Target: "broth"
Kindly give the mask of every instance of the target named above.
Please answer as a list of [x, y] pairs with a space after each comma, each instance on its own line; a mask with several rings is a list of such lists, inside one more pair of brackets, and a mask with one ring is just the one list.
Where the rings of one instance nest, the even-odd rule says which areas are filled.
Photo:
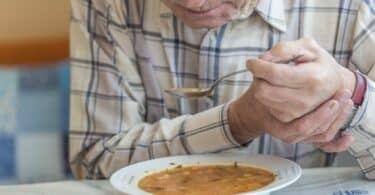
[[181, 167], [181, 165], [171, 169], [164, 170], [164, 171], [148, 175], [141, 179], [138, 185], [143, 190], [156, 195], [227, 195], [257, 190], [275, 181], [276, 175], [269, 171], [262, 169], [246, 166], [240, 166], [235, 163], [232, 165], [202, 165]]

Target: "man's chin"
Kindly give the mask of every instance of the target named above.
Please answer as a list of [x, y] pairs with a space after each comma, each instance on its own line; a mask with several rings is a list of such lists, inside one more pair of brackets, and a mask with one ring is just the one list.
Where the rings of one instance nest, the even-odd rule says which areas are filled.
[[199, 20], [184, 20], [183, 22], [188, 26], [189, 26], [194, 29], [209, 28], [216, 28], [221, 26], [227, 23], [229, 21], [223, 20]]

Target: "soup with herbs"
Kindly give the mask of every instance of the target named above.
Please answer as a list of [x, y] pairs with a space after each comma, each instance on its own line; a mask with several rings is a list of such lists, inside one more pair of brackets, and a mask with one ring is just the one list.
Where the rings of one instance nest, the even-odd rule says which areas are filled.
[[146, 176], [139, 181], [138, 186], [143, 190], [156, 195], [230, 195], [238, 193], [253, 191], [261, 188], [275, 181], [276, 175], [269, 171], [262, 169], [246, 166], [240, 166], [235, 163], [232, 165], [202, 165], [181, 167], [181, 165], [161, 172], [151, 174]]

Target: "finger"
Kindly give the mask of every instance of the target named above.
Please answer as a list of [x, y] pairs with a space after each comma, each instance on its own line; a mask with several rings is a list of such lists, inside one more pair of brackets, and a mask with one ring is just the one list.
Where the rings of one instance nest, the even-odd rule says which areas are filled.
[[314, 141], [311, 141], [312, 137], [316, 136], [317, 134], [316, 132], [320, 132], [319, 134], [325, 132], [329, 130], [330, 125], [334, 122], [337, 117], [338, 113], [334, 114], [324, 120], [323, 125], [315, 129], [307, 129], [305, 133], [305, 134], [295, 136], [290, 138], [294, 140], [294, 142], [299, 143], [299, 142], [306, 143], [311, 143]]
[[308, 51], [303, 51], [303, 50], [295, 52], [290, 51], [286, 53], [276, 53], [271, 50], [264, 53], [259, 56], [259, 59], [275, 63], [283, 62], [284, 61], [289, 61], [290, 59], [294, 59], [292, 62], [292, 64], [297, 65], [305, 63], [317, 61], [315, 60], [317, 59], [316, 55]]
[[265, 99], [259, 102], [266, 106], [272, 115], [273, 116], [278, 120], [284, 123], [289, 123], [299, 118], [303, 117], [306, 113], [310, 112], [307, 107], [303, 102], [292, 101], [278, 102], [273, 102]]
[[322, 150], [329, 153], [340, 152], [346, 151], [354, 141], [354, 137], [350, 135], [344, 135], [340, 137], [331, 142], [323, 144], [319, 144], [315, 146], [319, 148]]
[[302, 57], [297, 58], [296, 63], [302, 63], [314, 61], [317, 57], [316, 52], [319, 47], [319, 46], [314, 40], [306, 38], [304, 38], [299, 40], [286, 42], [282, 42], [277, 44], [270, 50], [266, 52], [259, 57], [260, 59], [272, 62], [282, 61], [294, 58], [294, 57], [302, 55]]
[[344, 114], [342, 113], [351, 96], [351, 92], [348, 90], [342, 90], [340, 91], [339, 91], [334, 95], [332, 99], [339, 101], [340, 108], [341, 108], [337, 114], [331, 117], [324, 122], [322, 126], [319, 127], [315, 130], [313, 135], [316, 135], [321, 134], [327, 131], [333, 123], [338, 118], [340, 114]]
[[307, 76], [303, 73], [301, 69], [296, 68], [292, 66], [286, 65], [277, 64], [270, 62], [258, 59], [249, 59], [247, 62], [247, 67], [252, 73], [255, 78], [263, 79], [274, 85], [287, 87], [294, 88], [298, 88], [303, 87], [305, 82], [307, 82]]
[[284, 123], [288, 123], [294, 120], [295, 118], [295, 116], [287, 112], [274, 109], [269, 109], [269, 111], [273, 117], [280, 121]]
[[322, 125], [326, 118], [328, 118], [335, 114], [339, 109], [339, 104], [337, 100], [330, 100], [324, 103], [324, 104], [314, 111], [301, 118], [295, 120], [287, 125], [287, 131], [284, 133], [292, 140], [286, 140], [287, 142], [296, 143], [294, 139], [291, 139], [299, 136], [301, 137], [306, 136], [308, 136], [311, 132], [311, 131], [317, 128]]
[[340, 116], [345, 112], [347, 111], [346, 108], [348, 101], [352, 101], [350, 99], [351, 95], [349, 91], [348, 90], [344, 90], [336, 93], [332, 99], [337, 100], [339, 103], [339, 108], [336, 113], [333, 114], [326, 118], [322, 124], [317, 128], [310, 132], [309, 133], [311, 134], [306, 134], [296, 138], [297, 142], [305, 142], [309, 143], [314, 142], [317, 140], [312, 141], [311, 139], [312, 139], [320, 135], [324, 136], [327, 139], [334, 136], [338, 130], [339, 129], [336, 129], [330, 130], [332, 126], [335, 122], [339, 123], [341, 119], [341, 117], [346, 118], [345, 116]]
[[348, 100], [341, 112], [340, 114], [331, 125], [329, 128], [329, 130], [327, 132], [316, 135], [305, 141], [305, 142], [309, 143], [316, 142], [327, 142], [331, 141], [343, 126], [346, 122], [349, 116], [353, 106], [353, 102], [350, 100]]

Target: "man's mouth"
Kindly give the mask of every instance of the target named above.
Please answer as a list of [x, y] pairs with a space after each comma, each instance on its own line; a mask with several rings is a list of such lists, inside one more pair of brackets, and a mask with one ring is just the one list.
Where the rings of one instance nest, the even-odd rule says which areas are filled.
[[218, 10], [224, 7], [225, 6], [231, 5], [231, 3], [223, 3], [221, 4], [220, 4], [212, 8], [204, 10], [195, 10], [191, 9], [181, 6], [188, 14], [195, 16], [200, 16], [200, 17], [204, 16], [208, 16], [212, 15]]
[[196, 16], [206, 16], [211, 14], [209, 13], [211, 13], [219, 7], [220, 6], [213, 8], [205, 10], [201, 10], [197, 11], [198, 10], [193, 10], [186, 8], [184, 8], [188, 14]]

